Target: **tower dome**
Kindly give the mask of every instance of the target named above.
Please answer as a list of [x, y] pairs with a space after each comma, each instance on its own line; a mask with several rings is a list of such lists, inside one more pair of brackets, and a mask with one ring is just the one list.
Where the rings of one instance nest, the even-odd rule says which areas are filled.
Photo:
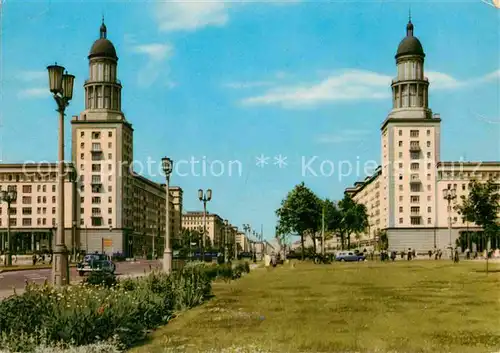
[[402, 56], [409, 55], [415, 55], [425, 57], [425, 54], [421, 43], [418, 38], [413, 35], [413, 31], [414, 27], [410, 19], [407, 25], [407, 34], [405, 38], [401, 41], [398, 47], [397, 52], [395, 57], [396, 59]]
[[116, 50], [114, 46], [111, 41], [107, 39], [107, 29], [103, 21], [100, 28], [100, 38], [95, 41], [92, 46], [90, 50], [88, 58], [99, 57], [104, 57], [111, 58], [117, 60]]

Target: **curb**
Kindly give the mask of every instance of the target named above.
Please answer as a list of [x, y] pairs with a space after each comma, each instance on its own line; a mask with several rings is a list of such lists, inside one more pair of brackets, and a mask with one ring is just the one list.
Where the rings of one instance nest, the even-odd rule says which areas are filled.
[[[46, 265], [44, 266], [37, 266], [33, 268], [33, 267], [12, 268], [6, 269], [0, 269], [0, 274], [2, 273], [15, 272], [19, 272], [32, 270], [51, 269], [52, 269], [52, 265]], [[73, 268], [77, 267], [75, 266], [77, 265], [72, 264], [68, 267]]]

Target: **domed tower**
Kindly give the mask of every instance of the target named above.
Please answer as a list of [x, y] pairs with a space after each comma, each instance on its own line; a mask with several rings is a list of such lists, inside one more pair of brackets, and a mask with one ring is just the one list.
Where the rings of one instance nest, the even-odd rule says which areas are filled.
[[428, 107], [428, 89], [429, 83], [427, 79], [424, 75], [424, 62], [425, 54], [421, 43], [418, 38], [414, 36], [414, 27], [410, 18], [406, 28], [406, 36], [400, 43], [395, 56], [397, 67], [397, 77], [392, 81], [393, 113], [395, 113], [399, 110], [404, 110], [405, 114], [398, 114], [408, 118], [430, 118], [432, 114]]
[[107, 29], [103, 19], [101, 26], [99, 38], [93, 44], [88, 55], [89, 63], [89, 79], [84, 83], [85, 93], [85, 111], [81, 114], [86, 114], [85, 118], [90, 119], [105, 120], [122, 119], [123, 115], [121, 111], [121, 84], [117, 77], [117, 65], [118, 59], [114, 45], [107, 37]]
[[410, 248], [420, 251], [433, 248], [434, 226], [436, 219], [436, 174], [435, 167], [440, 158], [440, 118], [429, 109], [428, 94], [429, 83], [424, 74], [424, 63], [425, 55], [421, 42], [414, 35], [414, 27], [410, 17], [406, 30], [406, 35], [400, 42], [395, 56], [397, 68], [397, 76], [392, 82], [392, 109], [381, 126], [382, 182], [383, 189], [381, 203], [385, 227], [392, 249], [399, 251]]

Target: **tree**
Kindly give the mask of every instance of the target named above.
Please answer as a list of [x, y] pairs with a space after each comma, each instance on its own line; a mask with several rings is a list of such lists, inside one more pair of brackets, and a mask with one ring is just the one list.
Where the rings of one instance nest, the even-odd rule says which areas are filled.
[[341, 239], [341, 248], [344, 249], [345, 241], [347, 238], [347, 248], [350, 249], [350, 238], [351, 234], [364, 232], [368, 226], [368, 217], [365, 205], [356, 203], [349, 194], [345, 194], [343, 199], [338, 202], [338, 206], [333, 205], [329, 205], [328, 222], [330, 230], [335, 230]]
[[[500, 225], [498, 220], [498, 216], [500, 199], [500, 193], [498, 193], [497, 185], [491, 179], [484, 183], [480, 183], [473, 179], [469, 184], [469, 193], [467, 196], [463, 195], [461, 204], [455, 207], [464, 220], [468, 222], [472, 222], [483, 228], [483, 234], [488, 245], [489, 239], [500, 231]], [[486, 271], [488, 272], [488, 256], [487, 254], [486, 267]]]
[[277, 230], [279, 234], [290, 234], [295, 233], [301, 237], [301, 256], [303, 261], [305, 257], [304, 235], [308, 232], [315, 232], [319, 229], [321, 222], [322, 202], [303, 182], [295, 186], [293, 190], [289, 192], [286, 198], [282, 200], [281, 207], [276, 210], [276, 214], [278, 218], [278, 226]]
[[344, 240], [344, 236], [342, 220], [342, 214], [336, 204], [332, 201], [328, 199], [323, 200], [323, 204], [325, 215], [325, 233], [326, 231], [325, 237], [335, 234], [336, 236], [341, 238], [341, 243], [343, 248]]

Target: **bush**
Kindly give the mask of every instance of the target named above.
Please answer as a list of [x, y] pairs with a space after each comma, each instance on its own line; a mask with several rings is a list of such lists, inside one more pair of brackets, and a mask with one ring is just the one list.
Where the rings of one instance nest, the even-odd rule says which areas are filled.
[[[124, 349], [145, 338], [148, 331], [165, 323], [172, 317], [175, 311], [187, 309], [200, 304], [211, 295], [211, 282], [217, 278], [234, 279], [234, 272], [230, 265], [216, 266], [200, 263], [186, 265], [183, 269], [171, 275], [155, 271], [141, 278], [116, 281], [116, 277], [101, 273], [92, 273], [83, 284], [56, 289], [48, 285], [27, 285], [26, 290], [22, 295], [15, 295], [0, 301], [0, 349], [7, 349], [11, 352], [32, 352], [43, 346], [53, 346], [58, 344], [62, 347], [91, 345], [95, 343], [113, 340], [113, 347]], [[52, 352], [64, 352], [56, 350]]]
[[97, 271], [99, 272], [91, 272], [89, 276], [84, 279], [84, 283], [91, 285], [103, 286], [109, 288], [117, 284], [116, 275], [111, 273], [102, 271]]
[[112, 261], [117, 262], [119, 262], [126, 261], [126, 257], [125, 253], [118, 252], [114, 252], [111, 257]]

